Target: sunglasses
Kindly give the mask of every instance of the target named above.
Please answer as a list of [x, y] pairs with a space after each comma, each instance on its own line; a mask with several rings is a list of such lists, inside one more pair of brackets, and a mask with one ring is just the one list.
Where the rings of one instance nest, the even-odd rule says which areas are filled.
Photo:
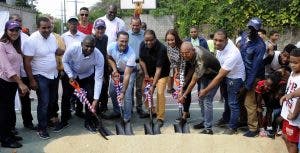
[[80, 16], [84, 16], [88, 17], [90, 15], [88, 14], [80, 14]]

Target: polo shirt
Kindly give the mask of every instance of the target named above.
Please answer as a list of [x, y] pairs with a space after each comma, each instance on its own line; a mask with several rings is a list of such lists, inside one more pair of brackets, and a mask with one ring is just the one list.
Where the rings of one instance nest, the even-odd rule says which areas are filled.
[[144, 40], [144, 30], [141, 30], [137, 33], [135, 33], [131, 30], [128, 31], [129, 37], [129, 43], [128, 43], [131, 48], [133, 48], [134, 51], [137, 59], [136, 60], [140, 59], [139, 58], [139, 50], [141, 42]]
[[149, 77], [155, 77], [156, 67], [162, 67], [161, 74], [159, 78], [161, 78], [169, 76], [170, 68], [170, 63], [167, 54], [167, 48], [160, 42], [156, 38], [156, 41], [153, 47], [154, 48], [148, 48], [143, 40], [142, 44], [141, 42], [139, 53], [140, 59], [141, 60], [145, 63], [146, 67]]
[[86, 35], [79, 31], [76, 31], [78, 32], [74, 35], [71, 34], [70, 31], [65, 32], [62, 36], [61, 36], [64, 41], [66, 48], [67, 48], [72, 45], [72, 43], [78, 42], [82, 42], [82, 41]]
[[31, 35], [25, 43], [23, 47], [23, 52], [25, 56], [32, 56], [33, 58], [31, 63], [33, 76], [34, 75], [41, 75], [49, 79], [54, 79], [58, 75], [56, 61], [55, 57], [55, 53], [58, 47], [56, 41], [55, 36], [51, 33], [47, 39], [42, 36], [39, 31], [37, 31], [33, 33]]
[[107, 55], [112, 58], [115, 62], [117, 66], [117, 68], [120, 73], [124, 72], [126, 67], [130, 67], [134, 68], [136, 66], [135, 59], [136, 59], [135, 54], [133, 50], [130, 46], [127, 47], [125, 51], [122, 52], [119, 50], [117, 42], [114, 42], [109, 45], [108, 46], [107, 51]]

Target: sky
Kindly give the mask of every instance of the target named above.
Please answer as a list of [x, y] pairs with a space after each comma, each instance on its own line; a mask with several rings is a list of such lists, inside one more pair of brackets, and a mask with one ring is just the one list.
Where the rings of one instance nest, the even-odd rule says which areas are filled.
[[[35, 3], [37, 7], [36, 8], [41, 12], [45, 14], [50, 14], [56, 18], [61, 18], [62, 16], [63, 2], [64, 0], [37, 0], [37, 3]], [[66, 5], [66, 19], [67, 19], [72, 16], [75, 16], [75, 0], [65, 0]], [[82, 7], [88, 7], [88, 8], [101, 1], [102, 0], [77, 0], [77, 13], [79, 13], [79, 9]]]

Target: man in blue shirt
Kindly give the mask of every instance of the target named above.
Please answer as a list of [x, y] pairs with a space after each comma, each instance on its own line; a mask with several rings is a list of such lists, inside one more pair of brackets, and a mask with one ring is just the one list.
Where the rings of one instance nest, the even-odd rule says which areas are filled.
[[265, 53], [266, 49], [266, 46], [264, 42], [259, 36], [257, 31], [261, 28], [262, 22], [259, 18], [252, 18], [248, 23], [247, 25], [249, 29], [249, 33], [243, 33], [242, 36], [240, 46], [241, 44], [240, 49], [242, 57], [244, 62], [246, 74], [245, 87], [246, 93], [245, 102], [244, 104], [247, 111], [248, 125], [249, 131], [244, 134], [244, 136], [251, 137], [253, 137], [257, 135], [258, 125], [258, 121], [256, 109], [257, 107], [255, 96], [255, 88], [257, 81], [264, 78], [264, 70], [263, 57]]
[[[111, 77], [109, 91], [113, 105], [113, 113], [108, 115], [104, 114], [103, 118], [110, 119], [120, 117], [120, 109], [118, 104], [118, 100], [122, 101], [124, 108], [124, 122], [129, 122], [131, 118], [132, 102], [133, 95], [132, 94], [135, 77], [135, 73], [133, 72], [136, 66], [135, 60], [136, 58], [134, 51], [129, 45], [128, 47], [128, 41], [129, 37], [128, 33], [124, 31], [117, 32], [117, 42], [112, 42], [114, 43], [109, 44], [108, 49], [107, 47], [108, 62], [113, 71]], [[114, 86], [114, 79], [119, 79], [123, 82], [123, 86], [120, 94], [117, 98], [116, 90]]]
[[[130, 27], [131, 25], [131, 30], [128, 31], [129, 37], [129, 46], [134, 50], [136, 57], [136, 58], [135, 62], [137, 63], [137, 67], [135, 84], [136, 90], [135, 94], [136, 98], [136, 110], [140, 117], [141, 118], [145, 118], [149, 116], [143, 109], [142, 107], [143, 103], [142, 98], [142, 87], [144, 76], [143, 72], [139, 64], [139, 48], [141, 43], [144, 39], [144, 30], [141, 30], [141, 19], [136, 17], [133, 17], [131, 20]], [[133, 99], [133, 107], [134, 105], [134, 97]]]
[[[90, 35], [85, 37], [81, 43], [75, 43], [70, 46], [66, 51], [64, 55], [62, 60], [66, 74], [68, 75], [70, 82], [75, 80], [79, 83], [80, 87], [87, 91], [87, 98], [90, 103], [95, 110], [98, 105], [98, 102], [101, 91], [103, 80], [104, 64], [104, 60], [103, 56], [99, 50], [95, 46], [95, 38]], [[94, 133], [96, 132], [96, 119], [90, 111], [86, 104], [85, 111], [86, 112], [85, 119], [85, 128], [90, 131]], [[61, 129], [67, 125], [67, 121], [63, 119], [64, 111], [68, 111], [70, 108], [70, 104], [66, 105], [61, 105], [65, 107], [62, 110], [62, 114]], [[67, 93], [69, 97], [74, 93], [71, 92]]]

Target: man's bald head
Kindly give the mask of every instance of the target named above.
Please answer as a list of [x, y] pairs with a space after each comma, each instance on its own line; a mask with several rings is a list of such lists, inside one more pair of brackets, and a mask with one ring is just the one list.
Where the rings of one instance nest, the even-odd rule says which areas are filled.
[[95, 38], [91, 35], [87, 35], [89, 36], [86, 36], [83, 40], [81, 44], [82, 48], [82, 53], [83, 51], [84, 56], [89, 56], [94, 51], [95, 45]]
[[107, 16], [106, 14], [107, 19], [109, 19], [111, 21], [115, 19], [117, 12], [117, 6], [114, 4], [110, 4], [112, 5], [109, 5], [107, 12]]
[[183, 42], [181, 46], [180, 52], [182, 57], [183, 57], [183, 59], [188, 61], [192, 59], [195, 53], [195, 49], [192, 44], [191, 42]]
[[91, 35], [87, 35], [83, 40], [83, 42], [88, 42], [95, 43], [95, 38]]

